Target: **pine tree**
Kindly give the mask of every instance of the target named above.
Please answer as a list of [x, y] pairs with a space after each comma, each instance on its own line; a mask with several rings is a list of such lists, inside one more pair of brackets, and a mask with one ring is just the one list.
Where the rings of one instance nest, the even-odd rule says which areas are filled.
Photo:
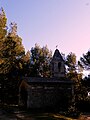
[[84, 56], [80, 58], [80, 62], [79, 62], [82, 67], [86, 70], [89, 70], [90, 68], [90, 50], [85, 54], [82, 55]]
[[11, 97], [15, 102], [15, 96], [17, 96], [17, 85], [18, 79], [16, 77], [19, 75], [20, 71], [21, 70], [23, 65], [22, 64], [21, 59], [25, 54], [25, 50], [22, 44], [22, 40], [17, 34], [17, 24], [15, 23], [11, 23], [10, 26], [10, 30], [8, 31], [6, 26], [7, 24], [7, 19], [4, 11], [3, 8], [2, 8], [0, 12], [0, 90], [1, 88], [0, 93], [0, 98], [2, 102], [9, 102], [10, 104], [11, 100]]
[[50, 77], [50, 60], [51, 62], [52, 53], [48, 48], [47, 46], [43, 46], [42, 48], [37, 44], [35, 44], [35, 47], [31, 49], [31, 58], [30, 56], [31, 62], [31, 75], [34, 76], [46, 77]]
[[1, 62], [2, 60], [1, 64], [2, 63], [0, 67], [0, 73], [4, 73], [5, 74], [10, 72], [10, 70], [11, 72], [13, 68], [21, 69], [21, 65], [22, 66], [20, 62], [20, 58], [21, 59], [24, 54], [25, 56], [25, 51], [23, 46], [22, 43], [22, 39], [18, 36], [16, 31], [17, 27], [15, 23], [10, 23], [12, 24], [11, 29], [9, 32], [2, 41], [2, 47], [0, 52], [1, 54]]

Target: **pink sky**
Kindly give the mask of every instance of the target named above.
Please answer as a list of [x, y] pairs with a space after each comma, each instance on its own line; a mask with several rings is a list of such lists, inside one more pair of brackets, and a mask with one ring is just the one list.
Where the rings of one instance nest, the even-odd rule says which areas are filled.
[[26, 0], [11, 0], [13, 1], [7, 0], [0, 0], [0, 4], [2, 8], [3, 7], [6, 13], [6, 15], [8, 19], [8, 24], [13, 21], [15, 21], [18, 25], [18, 35], [20, 35], [22, 39], [24, 47], [25, 47], [26, 51], [31, 49], [35, 44], [36, 43], [38, 43], [41, 47], [46, 45], [47, 43], [49, 50], [50, 48], [53, 52], [55, 49], [57, 44], [59, 50], [67, 55], [68, 54], [71, 52], [75, 53], [76, 54], [78, 58], [82, 56], [82, 54], [87, 52], [89, 50], [90, 46], [90, 0]]

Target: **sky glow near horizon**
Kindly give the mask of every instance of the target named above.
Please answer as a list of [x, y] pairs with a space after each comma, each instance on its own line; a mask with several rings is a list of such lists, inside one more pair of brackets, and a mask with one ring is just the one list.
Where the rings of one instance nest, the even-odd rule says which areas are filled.
[[58, 45], [58, 49], [63, 53], [66, 55], [67, 55], [71, 52], [75, 53], [78, 58], [82, 56], [82, 54], [87, 52], [89, 50], [90, 46], [90, 0], [0, 0], [0, 7], [3, 7], [5, 11], [8, 20], [7, 22], [9, 26], [10, 22], [16, 22], [18, 26], [18, 34], [22, 39], [23, 44], [26, 50], [26, 51], [31, 49], [31, 47], [34, 47], [35, 43], [39, 44], [42, 47], [46, 45], [53, 51], [56, 49], [56, 45]]

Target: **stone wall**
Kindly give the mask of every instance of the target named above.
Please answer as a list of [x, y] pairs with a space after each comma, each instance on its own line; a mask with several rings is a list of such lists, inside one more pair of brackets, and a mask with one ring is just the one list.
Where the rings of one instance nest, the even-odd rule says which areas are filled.
[[28, 108], [45, 108], [49, 107], [53, 108], [57, 107], [55, 108], [62, 108], [66, 109], [72, 100], [73, 94], [74, 94], [73, 89], [73, 82], [72, 82], [68, 80], [60, 79], [50, 78], [52, 79], [38, 78], [25, 78], [25, 80], [23, 80], [20, 86], [19, 91], [19, 104], [22, 106], [26, 106]]
[[28, 86], [27, 93], [27, 108], [44, 108], [49, 107], [53, 108], [56, 107], [60, 107], [66, 109], [68, 107], [69, 103], [70, 101], [71, 103], [72, 97], [72, 86], [64, 84], [32, 84], [32, 86], [31, 84], [29, 88]]

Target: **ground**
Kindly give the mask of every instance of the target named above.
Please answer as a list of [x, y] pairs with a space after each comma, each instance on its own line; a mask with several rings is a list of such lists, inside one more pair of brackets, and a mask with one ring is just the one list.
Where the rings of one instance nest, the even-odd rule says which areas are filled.
[[63, 116], [59, 114], [47, 113], [41, 113], [35, 114], [37, 113], [33, 114], [29, 114], [25, 113], [19, 111], [19, 112], [11, 114], [9, 113], [5, 113], [0, 115], [0, 120], [76, 120], [74, 119], [68, 118]]
[[52, 113], [48, 112], [50, 113], [44, 112], [45, 113], [41, 112], [43, 113], [38, 112], [34, 112], [36, 113], [28, 111], [24, 110], [26, 111], [19, 109], [18, 109], [15, 107], [14, 109], [10, 108], [3, 108], [5, 109], [0, 108], [0, 120], [90, 120], [90, 113], [86, 113], [82, 114], [77, 118], [76, 119], [74, 118], [66, 117], [62, 115], [60, 114], [62, 113]]

